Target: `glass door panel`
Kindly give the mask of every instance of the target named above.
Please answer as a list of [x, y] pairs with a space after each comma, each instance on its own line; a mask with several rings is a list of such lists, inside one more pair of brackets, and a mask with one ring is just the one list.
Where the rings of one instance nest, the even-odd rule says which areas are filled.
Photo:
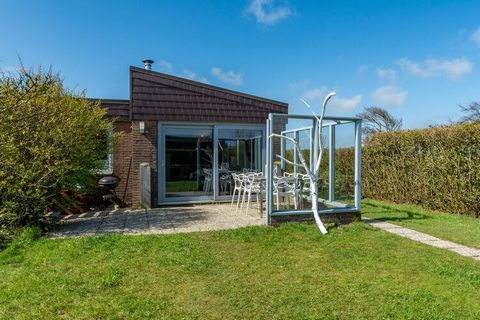
[[165, 160], [165, 198], [208, 197], [213, 197], [213, 129], [210, 127], [167, 127], [164, 132]]
[[234, 187], [234, 183], [232, 177], [232, 173], [242, 173], [248, 171], [262, 171], [262, 152], [263, 130], [239, 129], [219, 129], [218, 132], [218, 184], [219, 196], [231, 195]]

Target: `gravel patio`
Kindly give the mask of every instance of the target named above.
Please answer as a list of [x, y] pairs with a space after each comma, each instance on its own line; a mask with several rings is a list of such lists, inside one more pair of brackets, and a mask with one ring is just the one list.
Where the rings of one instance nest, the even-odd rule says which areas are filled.
[[231, 229], [262, 224], [263, 220], [260, 216], [256, 208], [250, 209], [248, 213], [237, 211], [228, 204], [197, 204], [199, 205], [166, 207], [145, 210], [145, 209], [134, 210], [124, 209], [109, 211], [88, 212], [81, 214], [68, 216], [62, 219], [59, 229], [48, 234], [52, 238], [59, 237], [105, 235], [112, 234], [126, 234], [130, 235], [153, 234], [183, 233], [216, 230]]

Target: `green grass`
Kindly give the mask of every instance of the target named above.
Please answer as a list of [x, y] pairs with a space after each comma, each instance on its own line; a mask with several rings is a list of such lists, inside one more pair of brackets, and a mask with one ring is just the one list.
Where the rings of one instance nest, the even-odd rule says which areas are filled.
[[447, 251], [430, 247], [374, 229], [360, 223], [350, 225], [334, 229], [326, 236], [321, 235], [314, 225], [286, 224], [278, 228], [268, 227], [254, 227], [217, 232], [155, 236], [109, 236], [56, 240], [42, 239], [16, 242], [0, 254], [0, 319], [146, 319], [150, 318], [171, 319], [396, 319], [480, 319], [480, 263]]
[[166, 191], [169, 192], [187, 192], [198, 191], [198, 188], [197, 181], [186, 180], [183, 180], [179, 181], [167, 181], [166, 184]]
[[426, 210], [414, 205], [402, 205], [392, 204], [385, 202], [370, 200], [364, 200], [362, 203], [362, 214], [368, 217], [384, 220], [438, 237], [442, 239], [477, 248], [480, 248], [480, 220], [472, 216], [464, 216]]

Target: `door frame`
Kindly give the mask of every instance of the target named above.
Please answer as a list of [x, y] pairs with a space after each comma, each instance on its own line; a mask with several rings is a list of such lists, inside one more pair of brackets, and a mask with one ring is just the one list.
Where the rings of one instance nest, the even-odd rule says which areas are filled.
[[[192, 124], [188, 122], [165, 122], [157, 121], [157, 187], [158, 205], [169, 204], [182, 204], [206, 202], [223, 201], [231, 199], [229, 195], [220, 196], [218, 188], [218, 129], [245, 129], [258, 130], [262, 131], [261, 164], [262, 171], [264, 171], [266, 158], [266, 139], [265, 135], [266, 131], [266, 124], [242, 124], [220, 123], [210, 123]], [[212, 196], [177, 197], [166, 197], [165, 153], [165, 128], [211, 128], [213, 133], [213, 167]]]
[[213, 187], [214, 185], [214, 181], [212, 181], [212, 191], [211, 195], [194, 196], [172, 197], [166, 197], [166, 161], [165, 137], [166, 129], [179, 129], [179, 130], [188, 128], [191, 129], [204, 129], [211, 130], [212, 134], [212, 150], [213, 150], [212, 173], [215, 166], [214, 129], [213, 125], [191, 125], [175, 124], [162, 124], [162, 127], [158, 126], [160, 130], [158, 137], [159, 139], [158, 158], [159, 168], [158, 172], [159, 184], [159, 202], [164, 203], [186, 203], [194, 201], [210, 201], [214, 200], [215, 191]]

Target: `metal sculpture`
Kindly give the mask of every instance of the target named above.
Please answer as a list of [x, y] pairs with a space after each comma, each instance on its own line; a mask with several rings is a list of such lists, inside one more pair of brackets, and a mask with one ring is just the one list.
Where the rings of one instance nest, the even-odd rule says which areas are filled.
[[297, 140], [293, 138], [280, 134], [271, 134], [268, 138], [276, 137], [287, 140], [292, 142], [300, 159], [301, 164], [295, 163], [279, 155], [277, 157], [294, 166], [303, 167], [310, 181], [310, 193], [312, 210], [316, 224], [323, 234], [327, 234], [328, 232], [320, 218], [318, 207], [318, 183], [320, 171], [320, 166], [324, 149], [322, 135], [322, 130], [323, 120], [328, 102], [337, 93], [331, 92], [324, 99], [320, 116], [318, 116], [310, 105], [305, 100], [301, 99], [301, 100], [307, 107], [317, 120], [317, 126], [314, 130], [318, 133], [314, 135], [314, 146], [316, 146], [312, 152], [312, 153], [316, 153], [316, 157], [313, 158], [317, 160], [313, 168], [310, 168], [304, 158]]

